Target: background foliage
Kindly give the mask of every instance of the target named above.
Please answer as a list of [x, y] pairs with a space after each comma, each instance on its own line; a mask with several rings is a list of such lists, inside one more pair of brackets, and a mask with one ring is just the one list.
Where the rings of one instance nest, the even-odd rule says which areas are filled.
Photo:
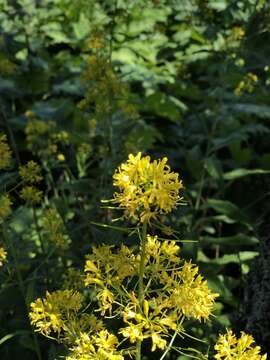
[[[205, 349], [225, 327], [252, 332], [265, 351], [270, 339], [269, 325], [262, 322], [268, 316], [269, 298], [265, 294], [270, 264], [265, 255], [269, 206], [270, 141], [269, 136], [270, 102], [269, 97], [270, 75], [269, 53], [270, 35], [269, 30], [270, 8], [267, 0], [228, 1], [224, 0], [136, 0], [132, 1], [52, 0], [0, 0], [0, 127], [8, 136], [15, 163], [11, 169], [0, 174], [0, 192], [13, 189], [19, 181], [18, 166], [32, 159], [42, 166], [43, 178], [40, 188], [44, 194], [43, 204], [36, 206], [26, 206], [20, 198], [17, 188], [12, 192], [13, 212], [7, 223], [15, 252], [1, 272], [0, 309], [0, 357], [4, 359], [36, 359], [35, 346], [27, 316], [27, 306], [38, 296], [42, 296], [46, 289], [54, 290], [65, 286], [71, 268], [82, 269], [84, 257], [93, 243], [103, 242], [118, 243], [125, 240], [121, 233], [96, 226], [92, 222], [108, 223], [116, 216], [100, 207], [100, 199], [110, 198], [112, 193], [111, 176], [115, 168], [131, 152], [143, 151], [155, 158], [167, 156], [171, 167], [180, 173], [184, 181], [187, 206], [173, 213], [167, 224], [179, 231], [183, 240], [197, 240], [183, 245], [182, 255], [198, 263], [210, 286], [220, 294], [216, 308], [216, 316], [211, 323], [199, 328], [194, 324], [190, 324], [193, 334], [207, 342]], [[56, 207], [64, 221], [68, 249], [60, 249], [51, 242], [43, 226], [44, 210], [52, 206]], [[54, 359], [65, 351], [55, 343], [38, 337], [44, 359]], [[264, 307], [260, 315], [254, 296], [255, 291]]]

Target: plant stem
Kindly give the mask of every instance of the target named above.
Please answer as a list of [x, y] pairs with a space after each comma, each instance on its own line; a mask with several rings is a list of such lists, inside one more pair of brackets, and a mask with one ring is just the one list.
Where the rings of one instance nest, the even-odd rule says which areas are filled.
[[[18, 261], [17, 254], [15, 247], [12, 240], [8, 235], [4, 226], [3, 224], [2, 226], [2, 233], [5, 244], [9, 245], [9, 249], [11, 250], [11, 254], [13, 258], [15, 266], [15, 270], [17, 277], [20, 291], [23, 297], [25, 305], [27, 312], [27, 316], [29, 312], [29, 307], [27, 302], [26, 299], [26, 290], [24, 284], [23, 278], [21, 273]], [[36, 334], [34, 332], [31, 325], [30, 325], [32, 332], [33, 339], [34, 343], [34, 345], [38, 360], [42, 360], [42, 358], [41, 353]]]
[[[138, 297], [140, 310], [142, 313], [144, 298], [144, 287], [143, 280], [145, 264], [145, 252], [146, 244], [147, 228], [147, 224], [148, 223], [144, 222], [142, 228], [142, 233], [140, 239], [140, 262], [139, 271], [138, 292]], [[141, 341], [138, 340], [136, 346], [136, 360], [141, 360]]]

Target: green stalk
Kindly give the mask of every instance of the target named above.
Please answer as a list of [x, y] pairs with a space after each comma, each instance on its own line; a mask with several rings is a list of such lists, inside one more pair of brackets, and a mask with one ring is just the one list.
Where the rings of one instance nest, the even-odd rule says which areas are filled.
[[[3, 224], [2, 226], [2, 233], [5, 244], [7, 244], [10, 246], [8, 247], [11, 251], [11, 254], [13, 258], [15, 266], [15, 269], [19, 286], [20, 291], [23, 297], [25, 305], [27, 312], [27, 318], [29, 311], [29, 307], [26, 301], [26, 290], [24, 284], [23, 278], [21, 273], [18, 261], [16, 250], [12, 240], [8, 235], [4, 226]], [[34, 345], [38, 360], [42, 360], [41, 352], [40, 349], [36, 334], [35, 333], [32, 328], [31, 323], [30, 325], [34, 342]]]
[[[140, 263], [139, 270], [138, 291], [138, 295], [140, 310], [142, 313], [144, 298], [144, 289], [143, 278], [145, 266], [145, 250], [146, 246], [147, 228], [147, 224], [148, 223], [144, 222], [142, 228], [142, 234], [140, 238]], [[141, 360], [141, 341], [137, 341], [136, 348], [136, 360]]]

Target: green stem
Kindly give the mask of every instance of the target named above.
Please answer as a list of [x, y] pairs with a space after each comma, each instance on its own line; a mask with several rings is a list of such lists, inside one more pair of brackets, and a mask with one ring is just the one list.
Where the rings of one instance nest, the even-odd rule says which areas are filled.
[[[2, 233], [5, 244], [8, 244], [9, 249], [11, 250], [11, 254], [13, 258], [15, 266], [15, 269], [18, 281], [20, 291], [23, 297], [25, 305], [27, 312], [27, 316], [29, 312], [29, 307], [27, 303], [25, 293], [26, 295], [26, 290], [24, 284], [23, 278], [21, 273], [18, 261], [16, 250], [12, 240], [8, 235], [4, 226], [3, 224], [2, 226]], [[40, 349], [36, 335], [33, 330], [31, 325], [30, 325], [34, 342], [35, 349], [37, 356], [38, 360], [42, 360], [41, 352]]]
[[[145, 250], [146, 246], [147, 228], [147, 224], [148, 223], [144, 222], [142, 228], [142, 234], [140, 238], [140, 262], [139, 271], [138, 292], [138, 297], [140, 309], [141, 313], [142, 312], [144, 299], [144, 287], [143, 280], [145, 265]], [[136, 348], [136, 360], [141, 360], [141, 341], [137, 341]]]

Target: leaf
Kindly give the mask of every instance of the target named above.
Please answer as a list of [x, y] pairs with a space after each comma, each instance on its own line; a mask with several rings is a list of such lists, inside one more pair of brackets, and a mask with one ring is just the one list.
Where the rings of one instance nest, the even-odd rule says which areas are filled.
[[216, 245], [220, 245], [220, 246], [224, 252], [225, 251], [230, 250], [228, 252], [232, 251], [235, 252], [235, 249], [241, 247], [239, 248], [255, 245], [259, 243], [259, 239], [253, 236], [249, 236], [245, 234], [240, 233], [238, 234], [233, 236], [221, 237], [216, 237], [204, 236], [200, 237], [200, 242], [203, 246]]
[[12, 333], [8, 334], [1, 338], [0, 341], [0, 345], [1, 345], [7, 341], [15, 336], [21, 335], [25, 335], [30, 333], [30, 331], [26, 330], [19, 330]]
[[238, 221], [243, 223], [250, 227], [249, 222], [248, 224], [248, 219], [243, 212], [236, 205], [229, 201], [216, 199], [208, 199], [206, 203], [203, 207], [210, 208], [211, 208], [220, 213], [223, 215], [227, 215], [230, 219]]
[[226, 254], [221, 257], [217, 259], [211, 260], [210, 263], [212, 264], [225, 265], [229, 263], [236, 263], [249, 261], [253, 259], [257, 256], [258, 256], [258, 252], [252, 251], [243, 251], [236, 254]]
[[263, 174], [269, 174], [270, 172], [270, 170], [256, 169], [251, 169], [239, 168], [241, 169], [236, 169], [234, 170], [223, 174], [223, 178], [226, 180], [233, 180], [246, 176], [250, 175]]
[[258, 105], [246, 103], [241, 103], [243, 104], [236, 104], [232, 106], [232, 110], [234, 110], [237, 112], [238, 112], [246, 114], [255, 115], [259, 117], [259, 118], [268, 119], [269, 119], [270, 115], [270, 106], [264, 105]]

